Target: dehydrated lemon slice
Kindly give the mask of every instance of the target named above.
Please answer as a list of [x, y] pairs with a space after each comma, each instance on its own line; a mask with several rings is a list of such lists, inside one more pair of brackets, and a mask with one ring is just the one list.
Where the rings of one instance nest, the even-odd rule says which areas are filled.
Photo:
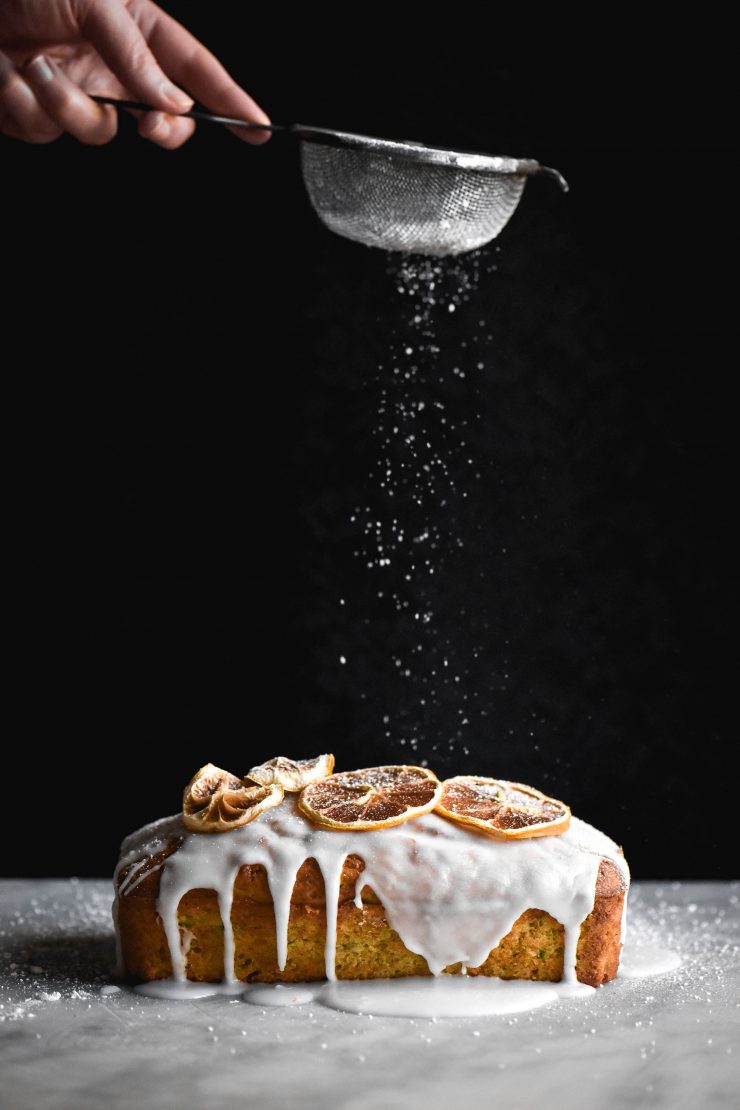
[[266, 787], [245, 785], [241, 779], [211, 764], [207, 764], [199, 770], [185, 789], [183, 799], [183, 823], [189, 830], [204, 833], [221, 833], [244, 825], [252, 821], [265, 810], [280, 803], [284, 795], [283, 787], [275, 784]]
[[569, 807], [531, 787], [522, 784], [476, 776], [457, 776], [443, 782], [441, 799], [436, 807], [436, 811], [457, 822], [479, 828], [499, 839], [533, 838], [560, 834], [569, 828], [571, 813]]
[[357, 830], [369, 830], [393, 826], [430, 811], [440, 801], [441, 785], [435, 774], [424, 767], [397, 765], [372, 768], [335, 774], [304, 788], [299, 799], [299, 806], [303, 813], [316, 823], [332, 829]]
[[280, 756], [252, 768], [245, 777], [263, 786], [278, 784], [287, 792], [298, 792], [307, 786], [325, 778], [332, 773], [335, 761], [333, 754], [322, 754], [312, 759], [302, 760], [294, 760], [284, 756]]

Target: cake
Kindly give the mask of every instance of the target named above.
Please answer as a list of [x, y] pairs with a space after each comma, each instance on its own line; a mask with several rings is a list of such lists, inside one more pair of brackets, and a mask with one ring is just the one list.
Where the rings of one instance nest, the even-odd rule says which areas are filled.
[[121, 973], [136, 981], [168, 979], [208, 982], [296, 982], [329, 979], [393, 978], [446, 973], [548, 981], [571, 980], [597, 987], [616, 977], [621, 949], [629, 873], [620, 848], [604, 834], [572, 816], [567, 806], [525, 785], [466, 775], [441, 782], [426, 767], [383, 767], [332, 775], [333, 757], [300, 762], [278, 757], [241, 778], [207, 764], [186, 787], [182, 813], [147, 825], [124, 841], [115, 875], [115, 913]]

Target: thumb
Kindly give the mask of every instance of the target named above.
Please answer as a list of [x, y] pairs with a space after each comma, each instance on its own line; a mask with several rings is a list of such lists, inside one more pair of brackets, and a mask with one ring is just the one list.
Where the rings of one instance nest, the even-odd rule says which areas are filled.
[[158, 64], [137, 24], [122, 3], [108, 0], [94, 0], [80, 20], [80, 27], [86, 39], [94, 46], [113, 73], [134, 97], [168, 112], [185, 112], [193, 106], [193, 100], [169, 80]]

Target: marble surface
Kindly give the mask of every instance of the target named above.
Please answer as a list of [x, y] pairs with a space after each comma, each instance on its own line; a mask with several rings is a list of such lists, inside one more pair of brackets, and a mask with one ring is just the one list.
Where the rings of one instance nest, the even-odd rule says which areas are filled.
[[660, 1107], [722, 1110], [737, 1107], [740, 1088], [740, 883], [640, 883], [631, 890], [628, 943], [636, 948], [658, 942], [681, 953], [680, 969], [648, 980], [618, 980], [585, 999], [560, 1000], [538, 1011], [506, 1017], [426, 1020], [348, 1015], [314, 1004], [268, 1011], [225, 996], [177, 1003], [145, 998], [114, 986], [109, 971], [113, 950], [108, 881], [12, 881], [0, 882], [0, 1107], [16, 1110], [97, 1110], [256, 1107], [330, 1108], [334, 1110], [459, 1110], [500, 1105], [507, 1110]]

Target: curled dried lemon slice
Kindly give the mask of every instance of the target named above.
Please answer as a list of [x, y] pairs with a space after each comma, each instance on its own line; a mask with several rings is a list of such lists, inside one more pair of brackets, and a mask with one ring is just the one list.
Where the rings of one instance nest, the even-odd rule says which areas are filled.
[[479, 776], [458, 776], [443, 782], [441, 798], [436, 807], [436, 811], [457, 822], [479, 828], [499, 839], [516, 839], [540, 837], [560, 834], [569, 828], [571, 812], [568, 806], [526, 785]]
[[207, 764], [199, 770], [185, 789], [183, 799], [183, 823], [189, 830], [204, 833], [219, 833], [228, 831], [251, 822], [265, 810], [279, 804], [283, 798], [283, 788], [277, 784], [265, 787], [246, 785], [237, 777], [211, 764]]
[[284, 756], [280, 756], [252, 768], [245, 777], [263, 786], [278, 784], [287, 792], [298, 792], [307, 786], [328, 777], [333, 770], [335, 761], [333, 754], [322, 754], [312, 759], [302, 760], [294, 760]]
[[393, 826], [430, 811], [440, 801], [441, 785], [434, 773], [423, 767], [396, 765], [371, 768], [335, 774], [304, 788], [299, 799], [299, 806], [303, 813], [316, 823], [332, 829], [357, 830], [369, 830]]

